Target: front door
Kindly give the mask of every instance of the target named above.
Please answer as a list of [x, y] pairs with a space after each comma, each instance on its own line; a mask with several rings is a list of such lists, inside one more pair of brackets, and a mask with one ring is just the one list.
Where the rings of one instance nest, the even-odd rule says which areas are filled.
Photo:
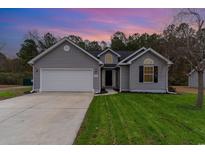
[[106, 74], [105, 72], [106, 76], [105, 80], [106, 82], [106, 86], [112, 86], [112, 70], [106, 70]]

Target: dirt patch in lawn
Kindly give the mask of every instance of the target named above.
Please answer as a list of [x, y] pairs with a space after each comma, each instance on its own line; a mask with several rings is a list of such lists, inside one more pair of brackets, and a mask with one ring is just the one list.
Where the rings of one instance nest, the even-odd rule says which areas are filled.
[[0, 89], [3, 88], [9, 88], [14, 87], [18, 87], [20, 85], [0, 85]]
[[[196, 94], [197, 92], [197, 88], [192, 88], [185, 86], [172, 86], [176, 89], [177, 93], [189, 93]], [[204, 89], [204, 93], [205, 95], [205, 91]]]
[[21, 89], [22, 89], [30, 87], [31, 86], [27, 86], [15, 85], [0, 85], [0, 91], [10, 90]]

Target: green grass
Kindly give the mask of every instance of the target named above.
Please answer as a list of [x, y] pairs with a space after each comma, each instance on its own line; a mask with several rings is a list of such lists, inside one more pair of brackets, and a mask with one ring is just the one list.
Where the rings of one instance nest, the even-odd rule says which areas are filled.
[[105, 96], [95, 96], [90, 106], [74, 143], [75, 144], [146, 144], [160, 144], [164, 145], [169, 144], [205, 144], [205, 108], [201, 109], [201, 110], [194, 107], [194, 103], [196, 98], [195, 94], [172, 95], [164, 94], [144, 94], [120, 93], [120, 94]]
[[26, 91], [27, 92], [31, 91], [31, 87], [24, 87], [20, 88], [11, 88], [10, 90], [10, 88], [7, 90], [0, 90], [0, 100], [2, 100], [14, 97], [23, 95], [23, 93], [24, 95]]

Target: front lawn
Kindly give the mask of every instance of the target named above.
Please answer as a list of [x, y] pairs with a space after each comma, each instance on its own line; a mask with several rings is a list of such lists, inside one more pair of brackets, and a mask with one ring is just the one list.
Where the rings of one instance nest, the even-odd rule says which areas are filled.
[[31, 91], [31, 87], [27, 87], [29, 86], [25, 87], [19, 87], [15, 88], [17, 87], [13, 87], [3, 90], [4, 89], [0, 89], [0, 100], [2, 100], [18, 96], [25, 94], [27, 92]]
[[83, 123], [74, 144], [205, 144], [205, 107], [201, 110], [197, 109], [193, 106], [196, 96], [193, 94], [173, 95], [163, 94], [144, 94], [120, 93], [120, 94], [104, 96], [95, 96], [89, 108]]

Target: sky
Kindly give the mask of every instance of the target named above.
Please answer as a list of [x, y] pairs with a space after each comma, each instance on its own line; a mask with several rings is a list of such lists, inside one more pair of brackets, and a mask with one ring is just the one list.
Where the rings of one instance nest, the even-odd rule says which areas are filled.
[[18, 52], [22, 43], [25, 38], [25, 36], [28, 31], [37, 31], [41, 35], [47, 32], [50, 32], [56, 36], [61, 37], [73, 34], [80, 36], [85, 40], [86, 39], [98, 41], [110, 41], [111, 35], [117, 31], [121, 31], [128, 35], [135, 33], [161, 33], [165, 27], [171, 23], [176, 12], [176, 9], [79, 9], [74, 9], [0, 9], [0, 42], [4, 43], [5, 45], [2, 52], [10, 57], [15, 57], [17, 52]]

